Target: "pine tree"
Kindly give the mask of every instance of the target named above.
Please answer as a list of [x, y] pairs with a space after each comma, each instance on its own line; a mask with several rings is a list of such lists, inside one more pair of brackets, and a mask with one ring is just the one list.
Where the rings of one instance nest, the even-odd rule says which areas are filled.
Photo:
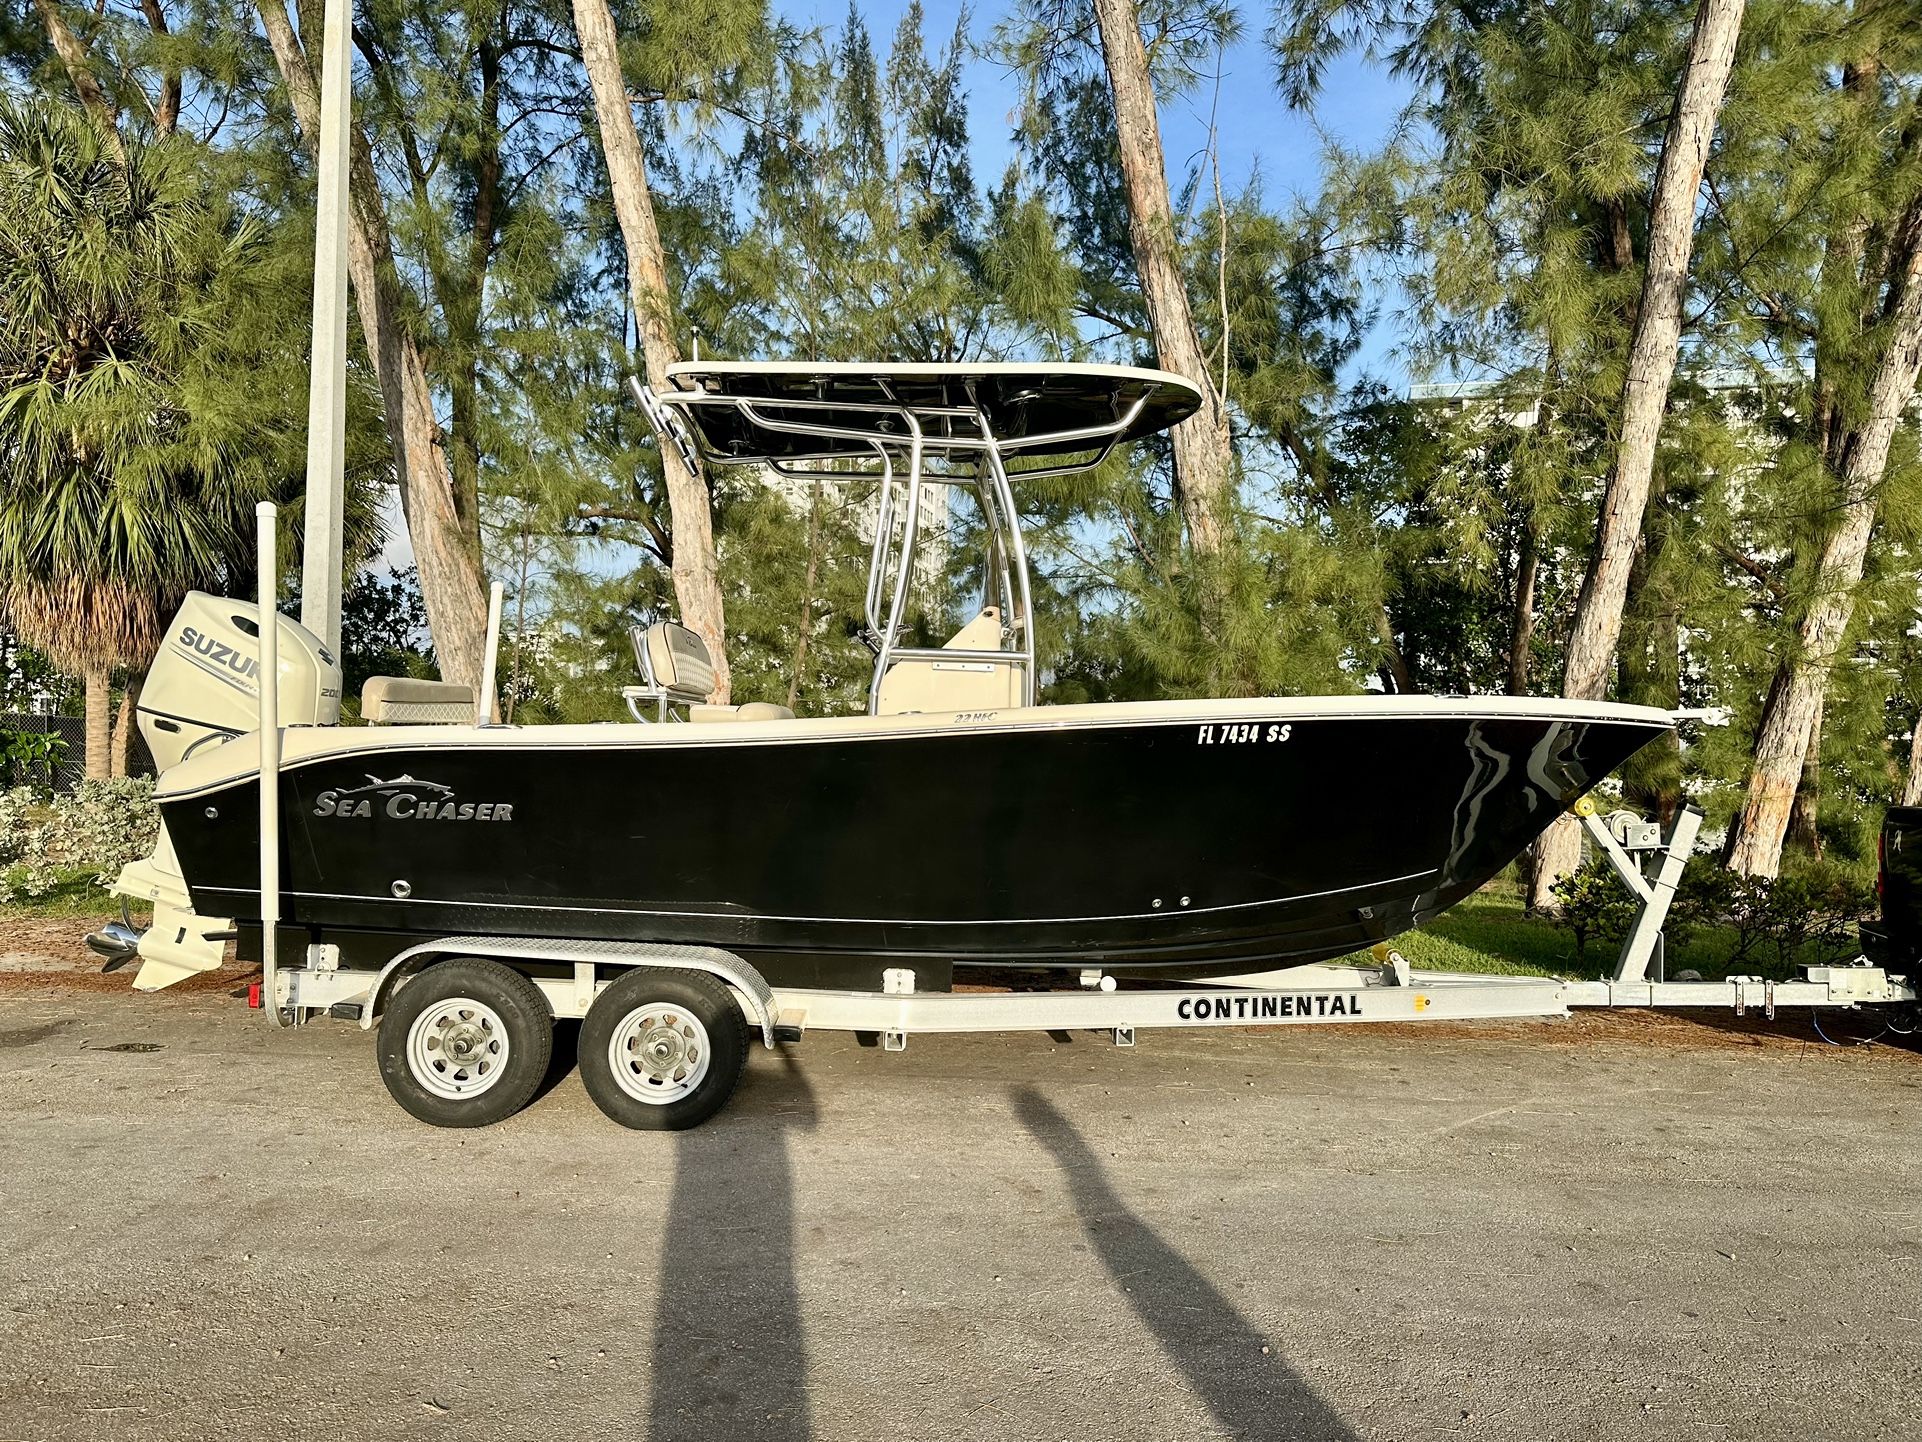
[[[1604, 699], [1617, 656], [1634, 567], [1651, 565], [1644, 528], [1656, 462], [1656, 449], [1680, 344], [1697, 205], [1708, 156], [1731, 73], [1744, 7], [1743, 0], [1701, 0], [1651, 189], [1645, 262], [1624, 377], [1614, 458], [1602, 491], [1599, 525], [1566, 647], [1563, 694], [1575, 699]], [[1538, 907], [1550, 901], [1553, 886], [1580, 865], [1581, 838], [1575, 818], [1564, 815], [1545, 833], [1537, 847], [1532, 876], [1533, 900]]]
[[[433, 382], [396, 265], [392, 232], [372, 153], [361, 127], [351, 127], [348, 271], [368, 353], [379, 385], [401, 499], [437, 651], [445, 678], [477, 686], [482, 672], [486, 611], [481, 569], [469, 532], [478, 521], [462, 519], [435, 409]], [[307, 55], [317, 38], [318, 16], [302, 15], [304, 37], [296, 34], [282, 0], [257, 0], [260, 18], [304, 142], [311, 148], [319, 125], [319, 88]]]
[[1778, 870], [1802, 771], [1818, 747], [1823, 700], [1838, 658], [1844, 655], [1889, 473], [1889, 457], [1913, 396], [1922, 349], [1922, 117], [1909, 93], [1920, 60], [1915, 29], [1896, 8], [1875, 11], [1837, 38], [1842, 53], [1811, 53], [1808, 90], [1825, 101], [1810, 208], [1820, 216], [1819, 251], [1802, 286], [1806, 307], [1795, 293], [1750, 291], [1774, 309], [1768, 320], [1778, 336], [1811, 360], [1811, 403], [1802, 451], [1819, 464], [1822, 521], [1803, 537], [1795, 589], [1797, 614], [1761, 712], [1745, 802], [1729, 840], [1729, 864], [1737, 870], [1772, 876]]
[[[1076, 105], [1093, 124], [1087, 138], [1111, 142], [1077, 164], [1101, 163], [1111, 154], [1118, 168], [1134, 277], [1158, 364], [1192, 382], [1203, 397], [1199, 411], [1171, 430], [1176, 492], [1191, 550], [1202, 571], [1220, 554], [1234, 523], [1231, 515], [1236, 476], [1228, 403], [1218, 369], [1204, 353], [1183, 258], [1184, 238], [1176, 225], [1159, 127], [1156, 66], [1164, 79], [1184, 71], [1198, 52], [1224, 47], [1237, 33], [1233, 11], [1211, 4], [1157, 5], [1146, 19], [1160, 53], [1152, 56], [1143, 35], [1144, 17], [1134, 0], [1095, 0], [1092, 28], [1079, 10], [1050, 0], [1034, 0], [1005, 31], [1001, 48], [1030, 75], [1035, 107], [1058, 111]], [[1087, 68], [1097, 54], [1112, 110], [1096, 119], [1086, 113], [1093, 94]]]

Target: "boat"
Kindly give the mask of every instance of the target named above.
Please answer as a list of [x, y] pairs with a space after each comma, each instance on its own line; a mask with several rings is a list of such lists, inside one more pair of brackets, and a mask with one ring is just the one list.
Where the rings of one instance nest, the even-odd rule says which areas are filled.
[[[1164, 371], [1098, 365], [872, 365], [701, 361], [674, 366], [661, 393], [635, 388], [664, 441], [711, 465], [747, 467], [768, 478], [860, 478], [876, 487], [863, 635], [874, 655], [866, 715], [797, 717], [780, 706], [710, 704], [713, 657], [697, 635], [668, 621], [638, 629], [625, 724], [513, 726], [478, 720], [472, 692], [438, 683], [375, 677], [361, 699], [365, 726], [336, 726], [340, 671], [322, 643], [284, 616], [279, 623], [279, 921], [283, 947], [332, 947], [340, 965], [375, 969], [432, 935], [722, 947], [779, 986], [883, 990], [891, 971], [911, 970], [917, 990], [944, 989], [982, 969], [1178, 978], [1233, 975], [1336, 958], [1430, 921], [1499, 874], [1555, 817], [1676, 719], [1658, 708], [1551, 698], [1373, 695], [1042, 705], [1020, 500], [1023, 482], [1099, 463], [1112, 448], [1168, 428], [1201, 404], [1193, 385]], [[257, 728], [258, 610], [197, 594], [171, 629], [140, 702], [143, 734], [167, 765], [157, 787], [164, 832], [156, 857], [128, 868], [117, 889], [157, 906], [155, 926], [118, 946], [141, 957], [140, 987], [160, 987], [216, 964], [229, 934], [245, 956], [260, 951], [259, 753], [234, 741]], [[934, 487], [964, 488], [979, 516], [985, 593], [943, 646], [909, 645], [905, 630]]]
[[[1565, 1012], [1561, 990], [1434, 986], [1381, 944], [1480, 888], [1614, 767], [1678, 721], [1662, 709], [1550, 699], [1371, 695], [1044, 705], [1020, 502], [1024, 484], [1099, 464], [1116, 447], [1174, 426], [1201, 404], [1194, 386], [1159, 370], [1087, 365], [843, 365], [709, 361], [671, 367], [661, 391], [633, 387], [662, 440], [694, 463], [744, 468], [774, 484], [831, 482], [871, 491], [869, 578], [856, 632], [874, 655], [864, 715], [798, 717], [782, 705], [716, 703], [716, 657], [698, 634], [667, 619], [632, 629], [636, 681], [621, 688], [631, 722], [527, 727], [493, 721], [502, 587], [493, 586], [481, 685], [375, 676], [361, 690], [359, 726], [341, 726], [341, 669], [322, 639], [277, 613], [275, 516], [261, 507], [256, 602], [190, 594], [168, 632], [139, 697], [140, 726], [161, 767], [157, 850], [122, 869], [112, 889], [154, 912], [145, 929], [124, 918], [88, 939], [110, 969], [138, 960], [135, 987], [154, 991], [221, 964], [228, 941], [263, 970], [251, 994], [278, 1026], [331, 1016], [375, 1028], [381, 1079], [406, 1111], [437, 1126], [485, 1126], [532, 1099], [549, 1065], [556, 1017], [578, 1017], [582, 1084], [603, 1112], [629, 1128], [693, 1127], [723, 1106], [744, 1068], [751, 1025], [769, 1047], [817, 1028], [855, 1029], [899, 1050], [910, 1031], [1098, 1024], [1129, 1045], [1136, 1025], [1219, 1025]], [[971, 503], [983, 594], [938, 646], [909, 627], [945, 496]], [[1653, 944], [1693, 831], [1674, 837], [1657, 882], [1638, 881], [1637, 956]], [[1848, 1005], [1875, 988], [1854, 976], [1820, 995]], [[1320, 964], [1376, 943], [1376, 968]]]

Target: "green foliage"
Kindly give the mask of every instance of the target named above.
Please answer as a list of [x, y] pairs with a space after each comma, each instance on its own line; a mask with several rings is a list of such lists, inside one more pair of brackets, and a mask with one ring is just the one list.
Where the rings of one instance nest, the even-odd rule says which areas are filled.
[[1594, 940], [1617, 941], [1626, 933], [1633, 919], [1635, 907], [1632, 897], [1605, 860], [1596, 858], [1555, 883], [1552, 889], [1560, 908], [1560, 920], [1573, 937], [1578, 964], [1587, 961], [1587, 945]]
[[414, 567], [406, 567], [384, 577], [372, 571], [358, 571], [342, 592], [341, 658], [343, 699], [357, 698], [366, 681], [373, 675], [434, 676], [437, 669], [428, 635], [427, 618]]
[[[1781, 976], [1797, 965], [1834, 964], [1857, 954], [1856, 923], [1875, 914], [1877, 904], [1872, 885], [1850, 870], [1830, 865], [1804, 864], [1776, 878], [1736, 875], [1706, 856], [1691, 857], [1663, 928], [1672, 953], [1698, 931], [1715, 934], [1720, 942], [1718, 963], [1731, 973], [1761, 967]], [[1561, 907], [1559, 923], [1573, 937], [1578, 965], [1586, 962], [1589, 942], [1620, 943], [1634, 919], [1635, 900], [1604, 858], [1596, 858], [1555, 884], [1553, 891]]]
[[50, 772], [67, 750], [64, 739], [50, 732], [17, 730], [0, 727], [0, 783], [9, 788], [33, 788], [35, 771]]
[[166, 613], [182, 591], [218, 576], [221, 557], [243, 530], [245, 502], [263, 493], [258, 461], [273, 454], [273, 426], [232, 425], [231, 400], [216, 400], [206, 384], [236, 291], [258, 273], [259, 227], [209, 211], [190, 157], [178, 146], [129, 144], [125, 166], [79, 109], [40, 102], [0, 102], [0, 595], [20, 632], [74, 668], [134, 662], [150, 653]]
[[51, 697], [56, 714], [76, 689], [71, 679], [59, 671], [42, 652], [24, 643], [0, 622], [0, 711], [21, 711], [39, 708]]
[[22, 787], [0, 794], [0, 902], [42, 898], [58, 892], [77, 870], [90, 872], [99, 886], [109, 882], [123, 864], [150, 854], [160, 822], [150, 779], [123, 778], [108, 781], [88, 780], [48, 803]]
[[238, 200], [208, 187], [214, 169], [187, 140], [121, 138], [126, 160], [79, 107], [40, 101], [0, 100], [0, 599], [16, 632], [70, 670], [145, 664], [179, 596], [192, 587], [217, 588], [251, 571], [250, 505], [290, 489], [303, 461], [302, 354], [289, 340], [289, 311], [301, 314], [294, 258]]

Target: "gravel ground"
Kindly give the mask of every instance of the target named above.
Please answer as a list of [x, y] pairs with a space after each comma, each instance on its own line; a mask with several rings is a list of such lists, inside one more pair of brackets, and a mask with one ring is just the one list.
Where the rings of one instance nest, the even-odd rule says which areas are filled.
[[151, 997], [91, 979], [68, 951], [0, 932], [0, 1438], [426, 1438], [877, 1439], [1922, 1438], [1922, 1055], [1883, 1046], [1824, 1047], [1805, 1032], [1619, 1016], [1527, 1025], [1145, 1033], [1134, 1051], [1088, 1036], [919, 1037], [898, 1057], [818, 1034], [787, 1054], [755, 1054], [735, 1103], [707, 1129], [676, 1135], [625, 1133], [604, 1120], [565, 1073], [524, 1115], [484, 1133], [437, 1132], [414, 1123], [385, 1097], [365, 1034], [341, 1022], [274, 1034], [236, 998], [237, 971]]

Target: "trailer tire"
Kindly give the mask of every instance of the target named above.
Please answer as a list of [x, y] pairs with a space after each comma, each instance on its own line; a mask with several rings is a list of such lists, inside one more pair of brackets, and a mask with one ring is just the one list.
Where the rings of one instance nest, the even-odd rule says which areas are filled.
[[499, 962], [475, 957], [438, 962], [405, 981], [389, 1000], [378, 1029], [377, 1052], [380, 1075], [393, 1098], [414, 1117], [437, 1127], [481, 1127], [501, 1121], [523, 1109], [544, 1081], [552, 1054], [554, 1018], [541, 991], [529, 977]]
[[726, 984], [706, 973], [671, 968], [639, 967], [626, 972], [606, 987], [590, 1008], [581, 1026], [578, 1064], [587, 1093], [604, 1114], [621, 1125], [638, 1130], [679, 1130], [694, 1127], [715, 1114], [733, 1094], [745, 1065], [749, 1038], [743, 1013]]

